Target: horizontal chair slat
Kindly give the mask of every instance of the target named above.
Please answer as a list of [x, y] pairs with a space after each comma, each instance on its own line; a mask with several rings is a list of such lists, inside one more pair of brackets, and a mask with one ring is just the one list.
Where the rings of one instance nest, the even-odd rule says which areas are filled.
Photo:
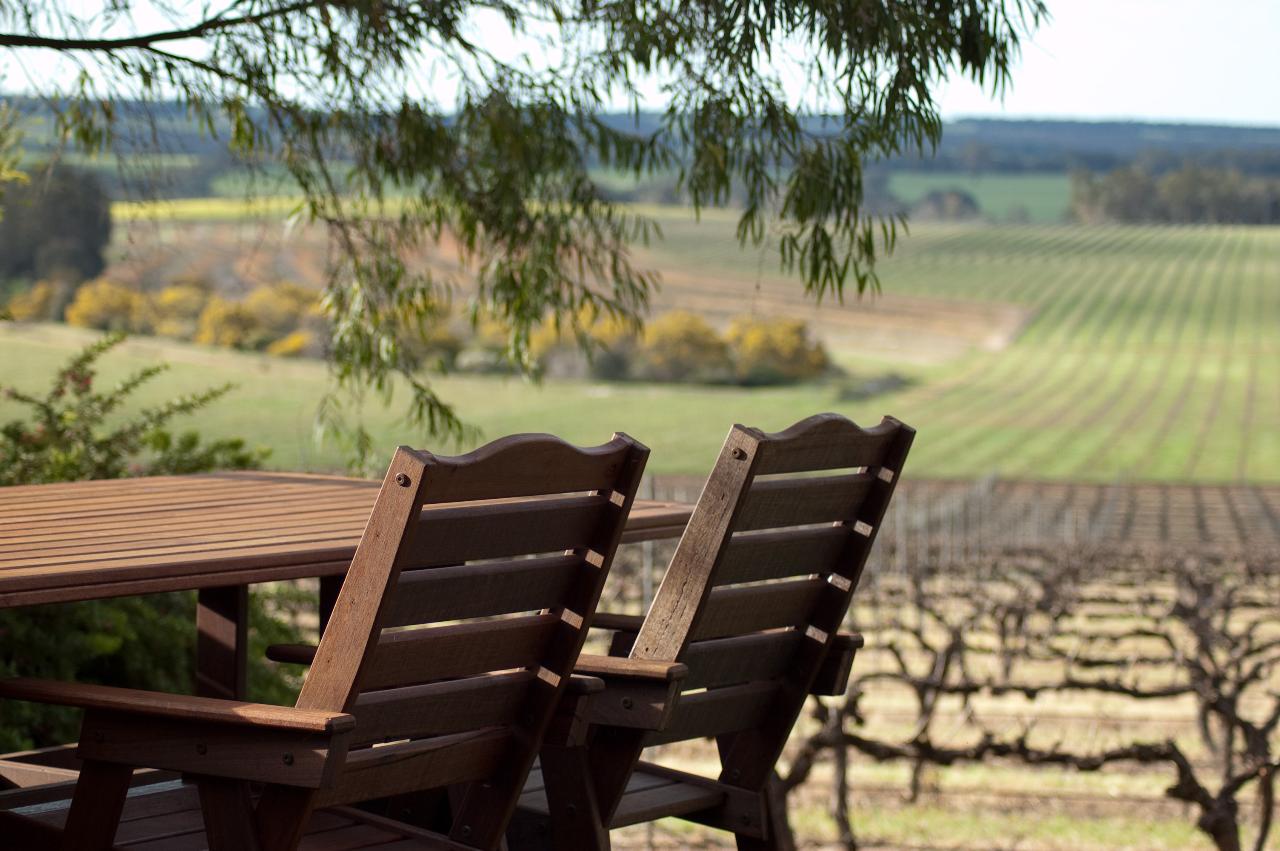
[[850, 519], [868, 491], [877, 480], [875, 476], [864, 473], [831, 476], [754, 481], [745, 498], [734, 524], [735, 531], [744, 531], [829, 522], [840, 522]]
[[889, 417], [874, 427], [864, 429], [840, 417], [833, 416], [829, 418], [812, 418], [784, 431], [771, 435], [760, 447], [755, 471], [757, 475], [765, 475], [857, 467], [878, 467], [882, 465], [886, 452], [898, 437], [901, 424]]
[[357, 719], [352, 741], [358, 744], [450, 734], [509, 724], [521, 707], [523, 698], [535, 676], [532, 672], [524, 670], [435, 683], [364, 692], [357, 698], [352, 713]]
[[510, 747], [512, 732], [505, 727], [354, 750], [348, 753], [342, 772], [334, 785], [318, 791], [316, 806], [321, 807], [358, 801], [483, 779], [491, 775]]
[[489, 559], [573, 549], [589, 543], [606, 511], [620, 511], [605, 494], [520, 500], [453, 507], [428, 508], [423, 511], [402, 563], [404, 569], [457, 564], [471, 560]]
[[559, 620], [555, 614], [548, 613], [497, 620], [466, 623], [383, 633], [363, 677], [362, 688], [371, 690], [467, 676], [493, 671], [527, 667], [537, 664], [541, 653]]
[[775, 678], [783, 674], [794, 657], [800, 634], [794, 629], [694, 642], [687, 648], [684, 659], [690, 670], [682, 685], [686, 690], [732, 685]]
[[612, 490], [629, 453], [629, 444], [619, 438], [597, 447], [579, 448], [548, 434], [523, 434], [501, 439], [469, 454], [432, 465], [426, 499], [429, 504], [599, 490]]
[[779, 685], [772, 682], [756, 682], [681, 696], [671, 720], [664, 730], [648, 735], [644, 745], [650, 746], [699, 738], [719, 736], [752, 728], [758, 725], [773, 703]]
[[750, 586], [718, 588], [711, 591], [704, 611], [694, 630], [693, 640], [702, 640], [806, 624], [819, 595], [828, 584], [824, 578], [809, 578]]
[[775, 530], [734, 534], [727, 546], [715, 578], [716, 585], [723, 585], [829, 572], [849, 534], [849, 528], [840, 524], [825, 527]]
[[395, 627], [551, 608], [562, 604], [573, 580], [585, 566], [584, 558], [576, 555], [563, 555], [480, 564], [462, 565], [401, 573], [388, 605], [384, 627]]

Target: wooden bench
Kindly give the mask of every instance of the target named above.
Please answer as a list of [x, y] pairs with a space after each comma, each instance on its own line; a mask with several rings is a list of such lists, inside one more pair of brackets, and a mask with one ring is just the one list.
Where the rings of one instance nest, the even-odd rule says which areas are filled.
[[[443, 458], [402, 447], [395, 453], [295, 708], [85, 685], [18, 679], [0, 681], [0, 697], [77, 706], [86, 709], [78, 750], [82, 766], [72, 799], [13, 809], [4, 818], [10, 837], [25, 836], [45, 850], [56, 835], [67, 850], [131, 847], [145, 834], [148, 848], [278, 849], [369, 846], [489, 849], [498, 847], [541, 742], [566, 692], [647, 458], [648, 450], [623, 434], [596, 448], [578, 449], [546, 435], [520, 435], [497, 441], [463, 457]], [[375, 799], [448, 787], [454, 807], [439, 832], [385, 822], [342, 806]], [[135, 766], [182, 772], [195, 784], [144, 793], [130, 785]], [[579, 693], [601, 684], [577, 679]]]
[[[674, 816], [733, 832], [740, 848], [791, 848], [782, 798], [775, 785], [774, 767], [808, 695], [842, 693], [861, 637], [838, 634], [910, 448], [915, 431], [890, 417], [866, 431], [840, 416], [828, 414], [809, 418], [776, 435], [738, 426], [732, 429], [647, 615], [641, 619], [599, 614], [594, 625], [616, 630], [609, 657], [581, 656], [577, 671], [603, 679], [605, 690], [564, 710], [580, 722], [543, 746], [540, 768], [527, 783], [510, 837], [512, 847], [609, 848], [609, 829]], [[706, 777], [642, 761], [645, 747], [702, 738], [716, 739], [721, 765], [718, 777]]]

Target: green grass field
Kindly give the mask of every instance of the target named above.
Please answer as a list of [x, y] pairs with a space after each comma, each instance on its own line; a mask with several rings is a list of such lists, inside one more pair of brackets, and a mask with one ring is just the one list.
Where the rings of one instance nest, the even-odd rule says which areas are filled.
[[1063, 222], [1066, 217], [1070, 200], [1070, 177], [1063, 173], [1035, 173], [1021, 174], [912, 171], [895, 171], [890, 175], [889, 188], [895, 196], [908, 203], [914, 203], [931, 191], [957, 189], [972, 195], [981, 208], [983, 217], [990, 220], [1003, 221], [1017, 219], [1024, 215], [1026, 221], [1043, 224]]
[[[661, 473], [705, 472], [730, 422], [739, 421], [774, 429], [818, 410], [837, 410], [866, 423], [892, 412], [921, 430], [910, 466], [916, 475], [967, 477], [987, 474], [1096, 481], [1280, 481], [1280, 340], [1274, 332], [1280, 317], [1280, 229], [1038, 226], [919, 225], [882, 268], [883, 292], [932, 307], [903, 346], [927, 346], [932, 332], [945, 328], [951, 304], [1018, 304], [1030, 317], [1015, 341], [1001, 351], [975, 347], [966, 354], [912, 370], [919, 380], [903, 392], [856, 403], [840, 402], [835, 383], [765, 390], [560, 382], [537, 386], [517, 379], [452, 377], [440, 381], [443, 395], [488, 438], [520, 430], [554, 431], [576, 441], [595, 442], [622, 428], [653, 447], [651, 470]], [[341, 450], [313, 442], [312, 414], [327, 385], [324, 366], [141, 339], [108, 361], [115, 373], [161, 358], [175, 367], [154, 391], [166, 395], [203, 383], [237, 381], [237, 391], [194, 423], [212, 435], [238, 434], [274, 449], [273, 464], [291, 468], [333, 468], [341, 463]], [[733, 285], [721, 295], [746, 312], [760, 293], [784, 294], [801, 306], [798, 283], [782, 278], [758, 251], [740, 251], [732, 238], [731, 217], [715, 214], [699, 225], [659, 208], [667, 238], [644, 259], [686, 281], [669, 283], [661, 298], [675, 307], [697, 294], [703, 274]], [[0, 328], [0, 383], [36, 389], [86, 336], [65, 327]], [[430, 442], [405, 428], [392, 411], [371, 400], [365, 415], [385, 450], [398, 442]], [[845, 366], [875, 370], [896, 359], [892, 350], [874, 357], [840, 356]], [[825, 304], [824, 314], [866, 312], [867, 305], [852, 299], [845, 305]], [[0, 420], [13, 415], [13, 408], [0, 402]]]

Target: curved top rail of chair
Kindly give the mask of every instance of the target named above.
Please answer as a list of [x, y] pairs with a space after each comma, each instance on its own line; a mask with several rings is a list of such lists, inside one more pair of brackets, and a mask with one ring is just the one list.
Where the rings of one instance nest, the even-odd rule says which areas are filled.
[[760, 443], [756, 474], [762, 475], [852, 467], [880, 466], [889, 462], [887, 452], [902, 436], [914, 434], [914, 430], [894, 417], [885, 416], [877, 425], [865, 428], [838, 413], [825, 413], [811, 416], [779, 432], [769, 433], [755, 428], [738, 425], [734, 427], [757, 439]]
[[559, 493], [611, 489], [621, 468], [636, 451], [647, 456], [647, 447], [620, 431], [608, 442], [592, 447], [579, 447], [550, 434], [535, 433], [517, 434], [500, 438], [463, 455], [441, 456], [427, 451], [401, 447], [417, 455], [428, 468], [424, 503], [432, 504], [479, 499], [546, 495], [550, 485]]
[[737, 427], [750, 432], [764, 440], [775, 442], [787, 441], [820, 434], [834, 436], [841, 433], [852, 436], [872, 437], [894, 432], [897, 428], [904, 427], [902, 422], [891, 416], [884, 416], [878, 424], [868, 427], [861, 426], [852, 420], [838, 413], [829, 412], [812, 415], [776, 432], [766, 432], [759, 428], [739, 425]]

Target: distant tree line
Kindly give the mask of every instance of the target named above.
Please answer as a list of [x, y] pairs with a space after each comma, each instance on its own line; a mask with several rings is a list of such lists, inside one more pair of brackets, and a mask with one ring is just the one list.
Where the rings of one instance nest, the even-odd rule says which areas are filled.
[[32, 168], [25, 180], [9, 183], [0, 199], [0, 280], [42, 278], [76, 282], [99, 274], [105, 265], [103, 255], [111, 235], [110, 199], [93, 175], [61, 165]]
[[1065, 172], [1080, 169], [1107, 171], [1133, 164], [1157, 174], [1173, 171], [1190, 162], [1208, 168], [1236, 169], [1246, 174], [1280, 176], [1280, 129], [1120, 122], [1020, 121], [968, 119], [948, 123], [942, 140], [934, 152], [906, 153], [888, 159], [890, 167], [926, 171], [962, 171], [985, 173]]
[[1071, 184], [1071, 211], [1074, 218], [1083, 222], [1116, 222], [1190, 224], [1208, 223], [1227, 224], [1272, 224], [1280, 222], [1280, 178], [1252, 176], [1232, 168], [1213, 168], [1189, 163], [1173, 171], [1158, 173], [1139, 166], [1122, 167], [1103, 174], [1081, 171], [1073, 172]]

